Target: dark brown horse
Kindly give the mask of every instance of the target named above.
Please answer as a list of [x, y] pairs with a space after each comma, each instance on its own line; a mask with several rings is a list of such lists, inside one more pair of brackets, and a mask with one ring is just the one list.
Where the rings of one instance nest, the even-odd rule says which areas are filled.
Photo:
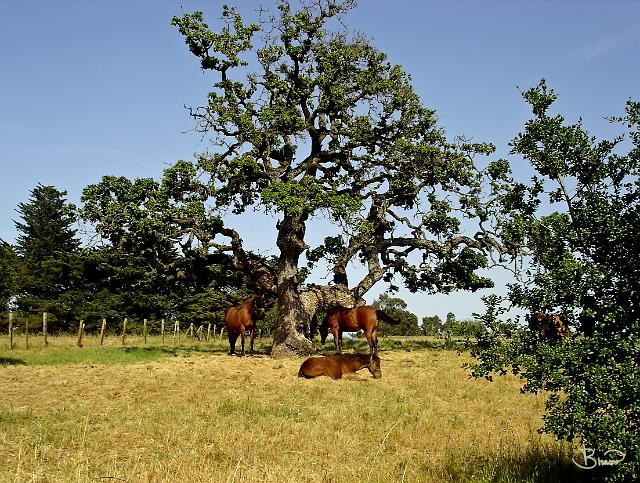
[[371, 357], [377, 353], [377, 335], [379, 324], [379, 319], [396, 326], [399, 322], [392, 318], [382, 311], [370, 306], [360, 306], [351, 309], [342, 307], [336, 307], [328, 311], [319, 328], [321, 339], [321, 344], [325, 343], [329, 331], [333, 334], [336, 350], [338, 354], [342, 354], [342, 336], [343, 332], [354, 332], [362, 329], [369, 344]]
[[529, 328], [534, 331], [538, 331], [542, 339], [553, 340], [557, 340], [569, 337], [570, 331], [566, 323], [559, 314], [549, 314], [541, 312], [536, 312], [529, 317]]
[[255, 334], [256, 332], [256, 312], [259, 301], [255, 295], [253, 295], [241, 304], [229, 307], [226, 312], [225, 320], [225, 324], [229, 339], [230, 347], [230, 355], [235, 354], [235, 344], [239, 334], [241, 337], [241, 355], [245, 355], [245, 331], [249, 331], [251, 336], [250, 345], [250, 354], [253, 354]]
[[338, 355], [323, 357], [313, 357], [306, 360], [301, 364], [298, 374], [299, 377], [312, 378], [320, 376], [328, 376], [339, 380], [345, 374], [353, 373], [366, 367], [375, 378], [381, 378], [382, 374], [380, 366], [380, 360], [377, 355], [357, 354]]

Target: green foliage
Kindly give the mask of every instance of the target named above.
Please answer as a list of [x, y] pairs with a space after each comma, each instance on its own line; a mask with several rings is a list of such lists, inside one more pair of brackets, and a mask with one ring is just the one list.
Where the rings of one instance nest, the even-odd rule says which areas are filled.
[[263, 189], [261, 195], [263, 202], [269, 207], [277, 208], [278, 211], [297, 215], [316, 211], [324, 208], [329, 210], [337, 217], [347, 217], [358, 212], [361, 207], [361, 200], [349, 193], [336, 194], [334, 190], [328, 190], [314, 178], [306, 176], [299, 181], [274, 184]]
[[433, 316], [427, 316], [422, 319], [422, 328], [424, 335], [429, 336], [441, 336], [443, 329], [443, 325], [442, 321], [439, 316], [435, 315]]
[[96, 315], [142, 318], [155, 317], [186, 319], [196, 322], [213, 321], [219, 323], [224, 319], [224, 311], [233, 300], [225, 293], [238, 290], [243, 284], [242, 277], [224, 256], [209, 251], [222, 225], [220, 219], [208, 213], [203, 200], [207, 198], [207, 188], [193, 177], [196, 169], [193, 164], [181, 161], [166, 170], [160, 182], [150, 179], [137, 179], [132, 181], [126, 178], [105, 176], [100, 183], [89, 186], [83, 192], [83, 218], [95, 224], [96, 230], [107, 244], [88, 251], [85, 260], [85, 273], [92, 275], [87, 279], [95, 286], [87, 303]]
[[22, 221], [15, 223], [19, 234], [15, 250], [18, 255], [18, 285], [17, 302], [18, 308], [26, 312], [47, 311], [62, 319], [73, 316], [74, 308], [67, 298], [67, 294], [71, 293], [76, 287], [77, 280], [75, 274], [78, 261], [79, 241], [75, 238], [76, 232], [72, 225], [76, 222], [75, 207], [65, 201], [66, 192], [58, 191], [55, 187], [38, 184], [31, 192], [31, 197], [29, 203], [20, 203], [17, 210]]
[[442, 330], [446, 336], [467, 337], [477, 338], [486, 332], [484, 325], [480, 322], [476, 320], [469, 320], [455, 321], [447, 322], [443, 325]]
[[[534, 117], [512, 144], [513, 153], [524, 156], [540, 173], [529, 186], [515, 182], [505, 187], [502, 197], [505, 215], [501, 229], [508, 243], [525, 249], [531, 263], [525, 281], [511, 286], [507, 302], [530, 312], [559, 313], [572, 329], [572, 336], [565, 339], [542, 338], [538, 330], [527, 327], [516, 319], [502, 320], [504, 310], [498, 298], [486, 299], [488, 310], [481, 318], [488, 331], [472, 349], [478, 361], [471, 369], [476, 377], [513, 371], [525, 380], [523, 391], [550, 391], [543, 430], [596, 451], [595, 456], [604, 460], [609, 449], [625, 453], [623, 463], [591, 469], [595, 478], [608, 481], [637, 481], [640, 476], [640, 308], [638, 267], [640, 263], [640, 180], [640, 104], [629, 101], [624, 117], [616, 119], [628, 129], [630, 142], [623, 144], [621, 136], [611, 141], [598, 141], [584, 130], [581, 123], [566, 125], [563, 116], [550, 116], [549, 110], [556, 96], [543, 82], [523, 94], [531, 105]], [[627, 153], [616, 152], [624, 146], [632, 147]]]
[[0, 313], [7, 310], [11, 299], [17, 292], [18, 259], [13, 247], [0, 239]]
[[[346, 273], [349, 263], [359, 259], [369, 267], [369, 275], [357, 285], [360, 297], [378, 280], [399, 278], [412, 290], [448, 291], [462, 289], [475, 290], [493, 285], [491, 280], [474, 272], [487, 266], [490, 232], [475, 237], [462, 235], [461, 220], [488, 216], [487, 200], [482, 197], [484, 174], [474, 165], [473, 156], [493, 153], [493, 145], [447, 141], [433, 111], [423, 106], [412, 87], [410, 76], [360, 35], [348, 33], [343, 16], [356, 6], [354, 1], [299, 2], [299, 6], [280, 0], [274, 13], [263, 12], [260, 24], [246, 24], [234, 7], [224, 6], [219, 28], [209, 27], [200, 11], [172, 18], [190, 51], [198, 58], [201, 67], [215, 77], [205, 106], [190, 110], [199, 130], [212, 135], [215, 151], [201, 154], [198, 163], [200, 176], [206, 179], [212, 206], [239, 214], [259, 205], [284, 217], [278, 227], [279, 266], [296, 267], [290, 274], [291, 283], [279, 284], [281, 291], [298, 283], [299, 259], [305, 249], [310, 267], [321, 260], [328, 262], [336, 283], [349, 286]], [[322, 245], [309, 248], [303, 239], [307, 222], [317, 215], [327, 216], [341, 228], [339, 235], [328, 237]], [[497, 163], [490, 169], [494, 180], [504, 174], [504, 167]], [[419, 252], [423, 258], [408, 256]]]

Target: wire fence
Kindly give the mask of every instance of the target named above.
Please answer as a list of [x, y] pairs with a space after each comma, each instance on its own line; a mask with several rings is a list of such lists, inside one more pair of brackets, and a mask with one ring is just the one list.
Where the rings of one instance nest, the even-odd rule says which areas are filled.
[[[73, 341], [78, 348], [87, 345], [109, 346], [118, 345], [158, 345], [223, 341], [226, 337], [224, 324], [202, 323], [186, 323], [178, 320], [154, 319], [144, 319], [140, 320], [125, 318], [121, 320], [103, 318], [98, 323], [94, 320], [88, 328], [84, 320], [79, 320], [73, 335], [70, 331], [71, 324], [65, 321], [51, 332], [51, 315], [45, 312], [39, 317], [12, 312], [9, 312], [0, 324], [0, 329], [6, 340], [3, 348], [12, 349], [16, 348], [25, 349], [49, 346], [54, 335], [58, 345], [60, 340]], [[259, 339], [270, 336], [270, 332], [259, 328], [254, 336]]]

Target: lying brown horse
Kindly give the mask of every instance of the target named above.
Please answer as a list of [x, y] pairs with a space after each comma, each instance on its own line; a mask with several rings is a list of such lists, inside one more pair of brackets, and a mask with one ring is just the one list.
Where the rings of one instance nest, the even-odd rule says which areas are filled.
[[339, 380], [345, 374], [353, 373], [366, 367], [375, 378], [382, 378], [379, 356], [375, 355], [372, 357], [366, 354], [357, 354], [338, 355], [323, 357], [313, 357], [306, 360], [301, 364], [298, 374], [299, 377], [312, 378], [320, 376], [328, 376]]
[[351, 309], [342, 307], [336, 307], [328, 311], [319, 328], [321, 339], [321, 343], [325, 344], [329, 330], [333, 335], [337, 353], [342, 355], [342, 336], [343, 332], [354, 332], [362, 329], [370, 347], [370, 357], [377, 353], [377, 335], [380, 319], [393, 325], [400, 323], [382, 311], [370, 306], [360, 306]]
[[529, 317], [529, 328], [534, 331], [538, 331], [542, 339], [555, 340], [566, 338], [570, 336], [570, 331], [565, 321], [558, 314], [548, 314], [540, 312], [536, 312]]
[[235, 344], [239, 334], [241, 337], [241, 355], [245, 355], [245, 331], [249, 331], [251, 336], [250, 345], [250, 354], [253, 354], [254, 344], [256, 329], [255, 317], [256, 313], [256, 308], [258, 304], [258, 299], [254, 294], [251, 297], [241, 304], [229, 307], [226, 312], [225, 320], [225, 324], [229, 339], [230, 347], [230, 355], [235, 354]]

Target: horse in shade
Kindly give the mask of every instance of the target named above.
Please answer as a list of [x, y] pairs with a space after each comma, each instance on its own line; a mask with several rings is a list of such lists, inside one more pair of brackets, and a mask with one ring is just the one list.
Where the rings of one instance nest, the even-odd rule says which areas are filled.
[[333, 334], [337, 354], [342, 354], [342, 336], [343, 332], [355, 332], [362, 329], [368, 342], [370, 350], [370, 357], [377, 353], [377, 334], [379, 326], [379, 319], [396, 326], [399, 322], [388, 315], [383, 311], [370, 306], [360, 306], [353, 308], [335, 307], [329, 310], [325, 316], [319, 328], [321, 339], [321, 343], [325, 344], [329, 331]]
[[245, 332], [250, 331], [250, 354], [253, 354], [254, 346], [254, 342], [256, 331], [256, 313], [258, 310], [259, 300], [256, 295], [252, 295], [249, 299], [238, 305], [232, 306], [227, 309], [225, 317], [225, 324], [229, 339], [230, 349], [229, 355], [235, 355], [235, 344], [239, 335], [241, 338], [241, 355], [245, 355]]
[[529, 319], [529, 328], [534, 331], [537, 331], [542, 339], [552, 340], [567, 339], [570, 335], [570, 329], [562, 317], [557, 314], [549, 314], [541, 312], [534, 312]]
[[366, 367], [375, 378], [382, 378], [379, 356], [375, 355], [371, 356], [367, 354], [355, 354], [337, 355], [325, 357], [312, 357], [304, 361], [301, 365], [298, 374], [299, 377], [312, 378], [320, 376], [328, 376], [334, 379], [340, 379], [343, 375], [353, 373]]

